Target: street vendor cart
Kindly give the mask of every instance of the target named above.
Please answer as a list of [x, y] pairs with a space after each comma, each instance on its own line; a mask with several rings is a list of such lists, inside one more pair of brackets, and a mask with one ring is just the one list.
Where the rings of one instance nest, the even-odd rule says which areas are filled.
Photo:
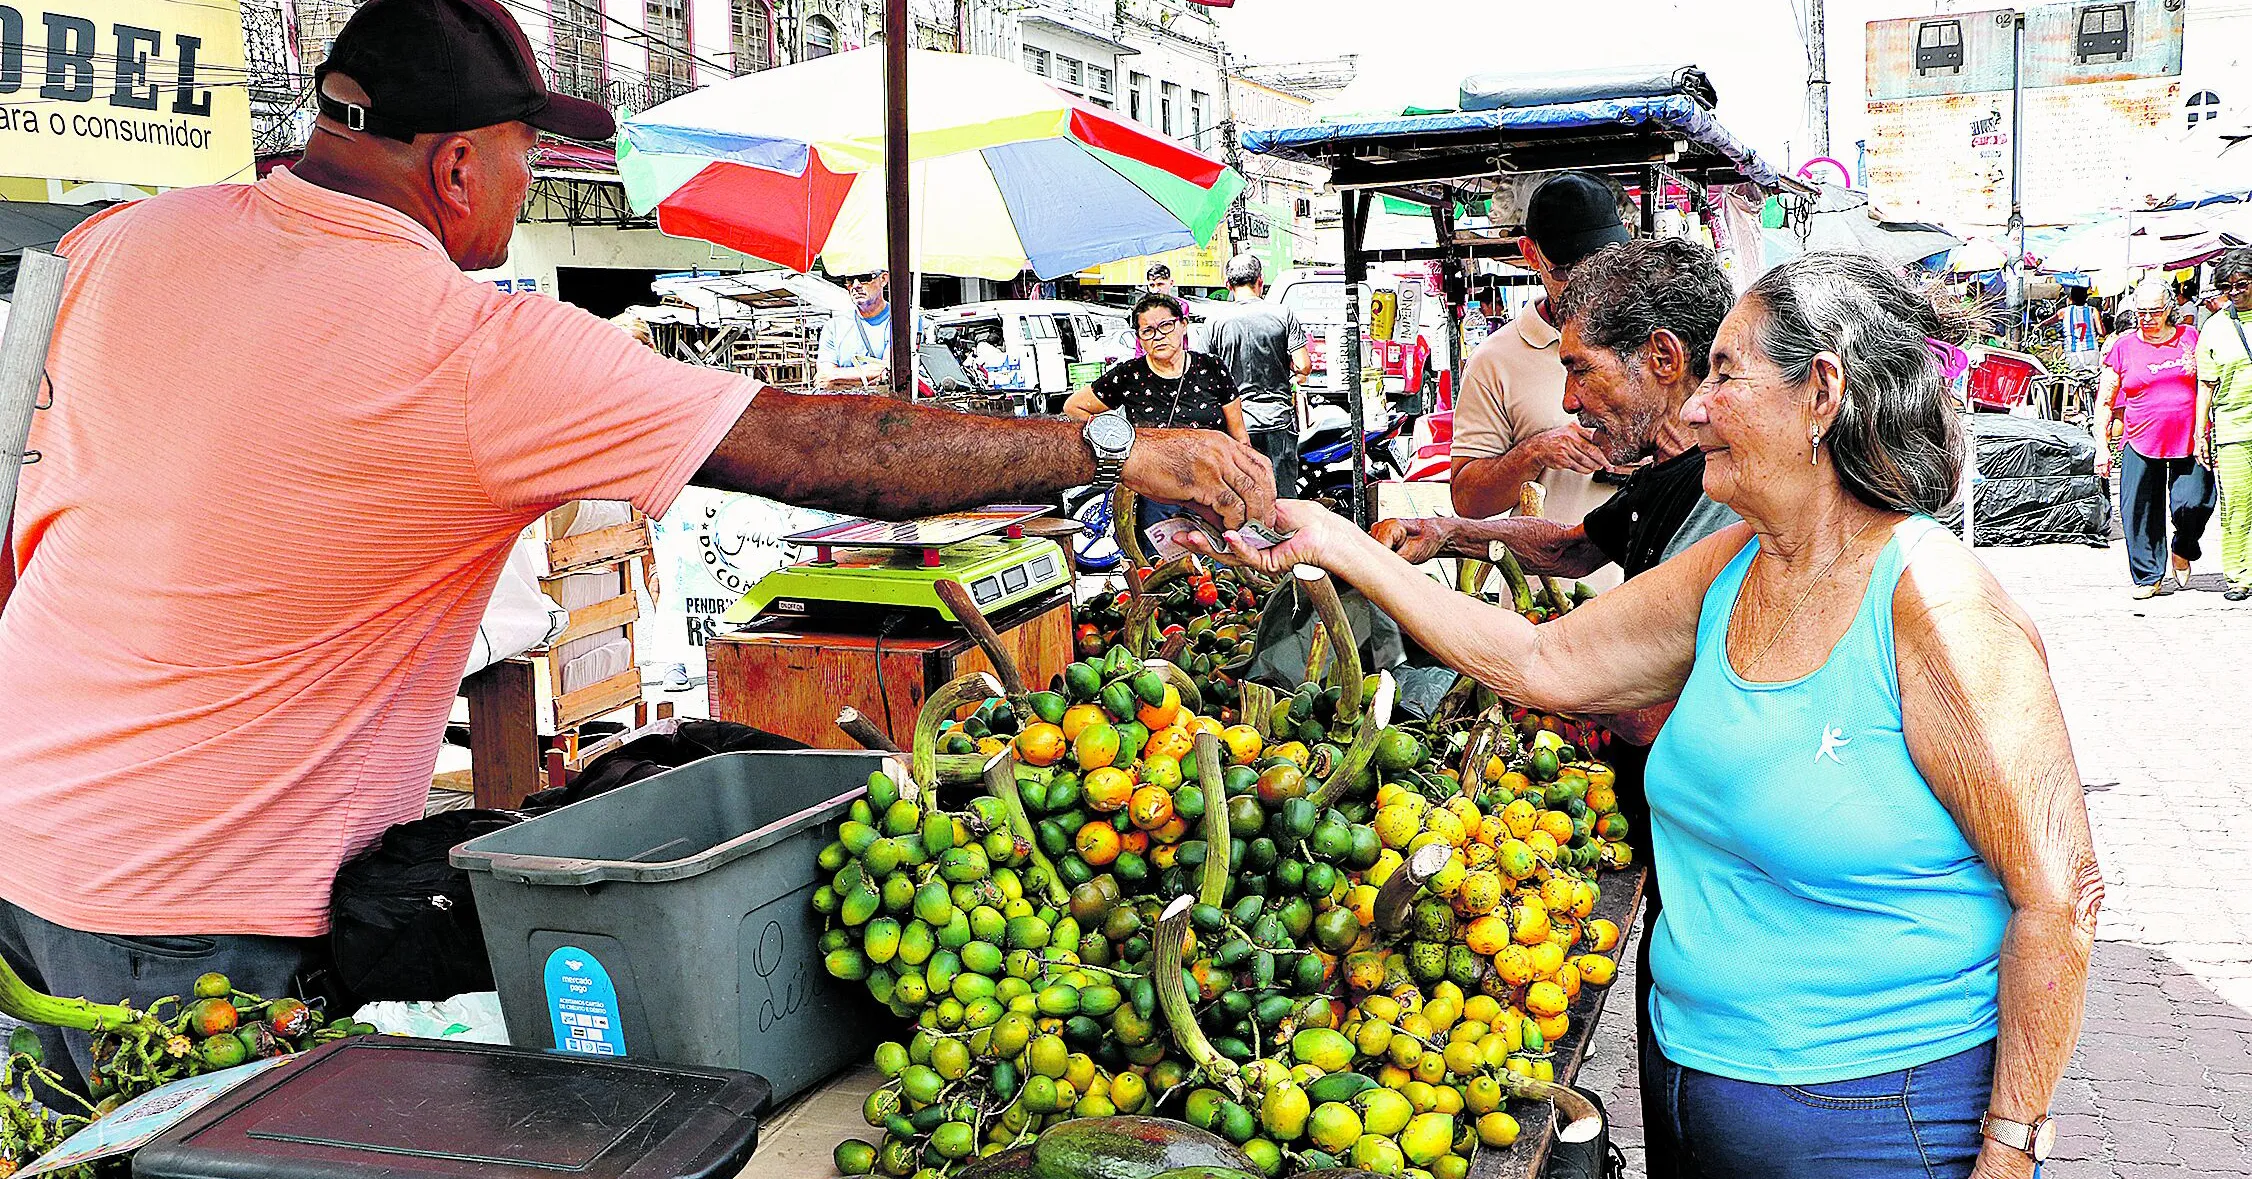
[[[1809, 208], [1818, 190], [1773, 168], [1720, 123], [1701, 72], [1688, 67], [1654, 78], [1554, 74], [1475, 79], [1465, 85], [1464, 109], [1246, 131], [1244, 150], [1327, 166], [1343, 205], [1346, 283], [1365, 284], [1374, 263], [1437, 261], [1444, 277], [1453, 384], [1458, 389], [1465, 355], [1461, 327], [1472, 259], [1517, 259], [1524, 197], [1550, 172], [1575, 169], [1609, 177], [1637, 203], [1640, 233], [1658, 233], [1663, 209], [1686, 212], [1685, 223], [1756, 268], [1759, 257], [1757, 209], [1769, 195]], [[1366, 249], [1368, 220], [1380, 197], [1428, 208], [1436, 243], [1426, 247]], [[1361, 413], [1360, 349], [1344, 348], [1345, 387], [1356, 420]], [[1345, 303], [1348, 337], [1361, 331], [1359, 299]], [[1357, 523], [1369, 523], [1368, 497], [1356, 493], [1352, 509]]]

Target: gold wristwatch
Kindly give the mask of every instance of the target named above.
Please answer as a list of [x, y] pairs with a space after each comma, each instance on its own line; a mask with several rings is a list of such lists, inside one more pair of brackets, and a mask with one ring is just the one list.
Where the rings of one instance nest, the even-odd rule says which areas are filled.
[[2029, 1155], [2037, 1164], [2045, 1162], [2053, 1148], [2055, 1133], [2054, 1119], [2046, 1114], [2030, 1125], [2000, 1117], [1989, 1111], [1982, 1115], [1979, 1128], [1983, 1136]]

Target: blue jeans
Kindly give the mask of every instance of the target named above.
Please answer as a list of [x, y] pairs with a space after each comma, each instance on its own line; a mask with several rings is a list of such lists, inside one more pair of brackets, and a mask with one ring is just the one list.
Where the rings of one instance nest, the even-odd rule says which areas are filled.
[[1993, 1042], [1913, 1068], [1852, 1080], [1800, 1086], [1781, 1086], [1738, 1081], [1683, 1067], [1666, 1060], [1652, 1039], [1644, 1039], [1645, 1076], [1662, 1076], [1664, 1123], [1645, 1128], [1652, 1145], [1665, 1147], [1676, 1159], [1683, 1179], [1960, 1179], [1970, 1173], [1980, 1149], [1979, 1120], [1990, 1100], [1994, 1059]]

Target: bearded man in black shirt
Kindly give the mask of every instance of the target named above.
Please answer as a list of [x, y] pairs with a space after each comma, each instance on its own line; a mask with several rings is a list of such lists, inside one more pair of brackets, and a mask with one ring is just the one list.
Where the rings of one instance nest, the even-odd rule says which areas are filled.
[[[1452, 517], [1380, 521], [1371, 532], [1413, 563], [1447, 555], [1487, 560], [1506, 547], [1530, 574], [1576, 579], [1615, 560], [1632, 579], [1738, 518], [1702, 492], [1704, 456], [1679, 411], [1708, 375], [1708, 350], [1735, 297], [1714, 253], [1702, 244], [1680, 239], [1645, 239], [1609, 246], [1579, 263], [1557, 307], [1561, 322], [1560, 358], [1566, 370], [1564, 402], [1616, 467], [1637, 467], [1621, 489], [1574, 527], [1536, 518], [1467, 519]], [[1602, 720], [1618, 739], [1604, 753], [1618, 774], [1618, 795], [1636, 855], [1651, 864], [1648, 809], [1640, 785], [1649, 745], [1671, 710], [1671, 703]], [[1637, 978], [1638, 1029], [1648, 1037], [1648, 938], [1661, 902], [1653, 863]], [[1662, 1116], [1654, 1101], [1662, 1078], [1642, 1076], [1646, 1118]], [[1677, 1174], [1674, 1160], [1652, 1156], [1645, 1160], [1651, 1179]]]

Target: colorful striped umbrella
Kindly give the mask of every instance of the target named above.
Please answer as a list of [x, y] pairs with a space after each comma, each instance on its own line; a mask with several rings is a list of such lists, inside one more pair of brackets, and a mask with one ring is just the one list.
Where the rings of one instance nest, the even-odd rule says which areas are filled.
[[[919, 271], [1003, 280], [1028, 269], [1047, 279], [1111, 261], [1207, 242], [1244, 185], [1236, 171], [1052, 87], [1008, 60], [916, 50], [908, 68], [911, 193], [910, 242]], [[663, 232], [710, 241], [803, 272], [821, 258], [833, 274], [872, 272], [885, 266], [881, 50], [863, 49], [720, 82], [630, 117], [621, 126], [618, 168], [636, 213], [654, 209]]]

